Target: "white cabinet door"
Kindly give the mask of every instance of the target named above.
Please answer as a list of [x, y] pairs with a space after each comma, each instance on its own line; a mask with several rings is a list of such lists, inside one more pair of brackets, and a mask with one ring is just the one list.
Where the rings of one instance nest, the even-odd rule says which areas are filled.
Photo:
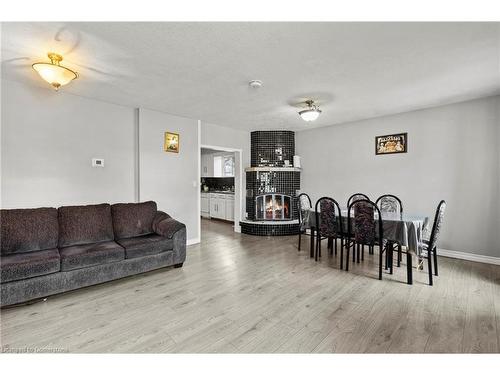
[[232, 199], [227, 199], [225, 202], [225, 219], [230, 221], [234, 221], [234, 200]]
[[217, 201], [217, 218], [221, 219], [225, 219], [226, 206], [226, 202], [225, 199], [221, 198], [218, 198]]
[[210, 215], [212, 218], [225, 219], [225, 215], [226, 209], [225, 199], [224, 199], [217, 197], [212, 198], [211, 196], [210, 201]]
[[208, 214], [210, 210], [209, 201], [209, 199], [206, 195], [205, 197], [202, 193], [201, 200], [201, 211], [202, 215], [204, 214], [208, 215]]
[[217, 218], [217, 203], [218, 199], [216, 198], [211, 197], [210, 200], [210, 216], [213, 218]]

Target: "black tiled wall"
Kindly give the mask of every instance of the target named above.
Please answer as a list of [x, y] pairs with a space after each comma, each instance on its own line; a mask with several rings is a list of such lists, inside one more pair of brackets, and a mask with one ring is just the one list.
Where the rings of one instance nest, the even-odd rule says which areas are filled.
[[255, 131], [251, 133], [251, 167], [258, 167], [266, 166], [277, 167], [281, 167], [285, 166], [285, 160], [289, 160], [289, 166], [293, 165], [293, 157], [295, 153], [295, 140], [293, 131]]
[[209, 190], [210, 191], [231, 190], [231, 187], [234, 191], [234, 177], [202, 177], [201, 180], [201, 186], [205, 185], [208, 186]]

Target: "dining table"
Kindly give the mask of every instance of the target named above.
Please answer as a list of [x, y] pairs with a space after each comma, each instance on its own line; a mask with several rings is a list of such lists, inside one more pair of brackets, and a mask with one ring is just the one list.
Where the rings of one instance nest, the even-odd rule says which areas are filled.
[[[411, 255], [416, 255], [420, 260], [422, 257], [424, 227], [425, 229], [428, 225], [428, 216], [421, 214], [413, 214], [394, 212], [381, 212], [383, 238], [391, 243], [396, 243], [406, 248], [409, 260], [407, 266], [412, 268], [411, 261]], [[303, 227], [311, 230], [311, 236], [310, 253], [312, 258], [314, 255], [314, 248], [317, 224], [315, 211], [314, 207], [309, 209], [303, 210], [302, 214], [303, 220]], [[342, 232], [348, 233], [348, 209], [344, 206], [341, 210]], [[349, 217], [351, 221], [351, 231], [355, 230], [354, 229], [353, 221], [354, 217], [354, 210], [351, 210]], [[377, 211], [374, 214], [374, 219], [377, 223], [379, 219]], [[376, 224], [377, 232], [379, 226]], [[410, 276], [408, 282], [411, 283]]]

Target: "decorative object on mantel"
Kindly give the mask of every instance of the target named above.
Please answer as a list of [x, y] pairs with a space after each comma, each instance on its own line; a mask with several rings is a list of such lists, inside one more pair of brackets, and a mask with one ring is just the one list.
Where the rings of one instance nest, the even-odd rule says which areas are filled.
[[306, 109], [302, 110], [298, 112], [302, 119], [307, 122], [315, 121], [319, 116], [322, 112], [317, 105], [315, 105], [313, 100], [308, 100], [304, 103], [309, 107]]
[[179, 153], [180, 142], [179, 135], [178, 133], [165, 132], [164, 139], [164, 151], [169, 152]]
[[78, 73], [64, 66], [60, 65], [60, 63], [63, 59], [63, 57], [57, 53], [49, 52], [48, 55], [50, 62], [41, 62], [35, 63], [31, 66], [40, 76], [43, 79], [47, 82], [57, 91], [58, 91], [60, 87], [67, 84], [78, 77]]
[[301, 160], [300, 156], [296, 155], [294, 155], [293, 158], [293, 166], [296, 168], [301, 168]]
[[399, 133], [397, 134], [393, 134], [375, 137], [375, 151], [376, 155], [390, 154], [399, 153], [407, 153], [407, 133]]

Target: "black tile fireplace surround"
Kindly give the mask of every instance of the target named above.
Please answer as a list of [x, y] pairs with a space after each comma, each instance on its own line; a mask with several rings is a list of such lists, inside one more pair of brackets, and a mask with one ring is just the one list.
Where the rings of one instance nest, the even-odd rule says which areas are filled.
[[290, 219], [293, 220], [298, 218], [297, 207], [297, 196], [296, 192], [300, 189], [300, 172], [294, 170], [290, 167], [291, 171], [250, 171], [246, 171], [246, 185], [247, 193], [246, 197], [247, 217], [250, 220], [256, 220], [255, 212], [256, 208], [255, 202], [257, 197], [266, 194], [283, 194], [291, 197], [291, 214]]
[[300, 189], [300, 169], [293, 167], [293, 157], [295, 153], [294, 131], [256, 131], [251, 133], [251, 167], [246, 169], [246, 220], [241, 221], [240, 225], [243, 233], [255, 235], [290, 235], [298, 233], [297, 193]]
[[295, 151], [295, 135], [293, 131], [255, 131], [251, 133], [251, 167], [284, 167], [287, 163], [292, 166], [293, 158]]

